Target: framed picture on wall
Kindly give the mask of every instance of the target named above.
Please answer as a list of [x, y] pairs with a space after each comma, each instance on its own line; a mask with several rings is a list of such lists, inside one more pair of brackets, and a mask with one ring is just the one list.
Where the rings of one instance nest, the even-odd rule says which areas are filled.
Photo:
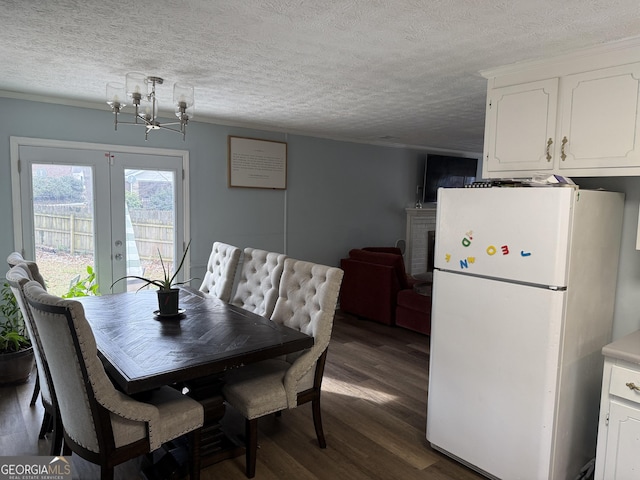
[[287, 143], [282, 142], [242, 137], [228, 136], [228, 187], [237, 187], [279, 189], [287, 189]]

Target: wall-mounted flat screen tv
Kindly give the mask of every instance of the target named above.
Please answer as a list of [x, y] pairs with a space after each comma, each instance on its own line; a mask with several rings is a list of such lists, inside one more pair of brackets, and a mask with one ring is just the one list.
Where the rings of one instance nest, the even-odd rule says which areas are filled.
[[476, 181], [478, 162], [477, 158], [469, 158], [429, 154], [426, 158], [423, 193], [424, 193], [423, 203], [430, 203], [436, 202], [437, 198], [437, 189], [441, 187], [463, 187]]

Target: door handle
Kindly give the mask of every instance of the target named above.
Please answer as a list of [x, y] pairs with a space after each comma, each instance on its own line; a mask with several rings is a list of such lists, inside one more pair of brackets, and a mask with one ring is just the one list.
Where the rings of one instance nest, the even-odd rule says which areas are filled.
[[629, 382], [625, 384], [629, 389], [637, 391], [640, 391], [640, 387], [636, 385], [632, 382]]
[[566, 136], [565, 136], [562, 141], [561, 146], [561, 157], [562, 161], [565, 161], [566, 157], [565, 148], [565, 146], [568, 142], [568, 140]]
[[123, 259], [123, 255], [119, 253], [115, 255], [115, 260], [120, 261]]

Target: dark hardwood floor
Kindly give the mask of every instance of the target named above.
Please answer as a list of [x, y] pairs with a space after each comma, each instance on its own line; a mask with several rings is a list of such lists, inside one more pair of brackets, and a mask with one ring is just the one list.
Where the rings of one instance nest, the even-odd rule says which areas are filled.
[[[382, 479], [434, 479], [478, 480], [485, 478], [431, 448], [425, 437], [429, 350], [429, 337], [402, 329], [389, 327], [337, 313], [323, 382], [322, 411], [327, 449], [318, 448], [313, 425], [310, 403], [285, 412], [279, 417], [272, 416], [259, 420], [259, 444], [256, 479]], [[21, 386], [0, 388], [0, 455], [48, 455], [49, 439], [37, 440], [43, 411], [40, 401], [33, 407], [29, 406], [34, 377], [31, 382]], [[218, 463], [202, 470], [201, 479], [244, 479], [244, 456]], [[99, 479], [99, 468], [73, 455], [74, 479]], [[116, 478], [122, 480], [142, 479], [139, 460], [116, 467]], [[230, 423], [242, 428], [242, 419], [230, 415]]]

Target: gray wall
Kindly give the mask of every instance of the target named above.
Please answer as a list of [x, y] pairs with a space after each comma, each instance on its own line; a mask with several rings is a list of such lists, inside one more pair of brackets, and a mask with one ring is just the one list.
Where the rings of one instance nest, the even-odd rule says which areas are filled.
[[[0, 229], [0, 252], [9, 253], [14, 247], [12, 225], [9, 136], [30, 137], [118, 145], [144, 146], [190, 151], [191, 251], [192, 275], [202, 278], [212, 243], [217, 240], [243, 247], [249, 246], [287, 253], [293, 257], [336, 266], [351, 248], [372, 245], [393, 245], [405, 232], [405, 207], [413, 205], [416, 185], [422, 181], [423, 152], [320, 139], [311, 137], [192, 122], [189, 126], [186, 141], [172, 132], [151, 132], [145, 144], [142, 128], [121, 125], [116, 133], [113, 128], [113, 117], [105, 103], [104, 111], [6, 98], [0, 98], [0, 214], [9, 228]], [[227, 135], [283, 141], [288, 143], [288, 187], [286, 191], [227, 187]]]
[[[113, 118], [106, 105], [104, 111], [5, 98], [0, 98], [0, 217], [8, 228], [0, 229], [0, 254], [7, 254], [14, 249], [13, 243], [9, 146], [9, 136], [31, 137], [119, 145], [143, 146], [186, 150], [190, 151], [191, 201], [192, 275], [202, 278], [212, 241], [219, 240], [243, 247], [248, 246], [283, 252], [293, 257], [333, 265], [352, 248], [370, 245], [393, 245], [398, 238], [405, 238], [405, 208], [414, 204], [416, 185], [421, 184], [424, 152], [405, 149], [381, 147], [302, 136], [192, 122], [185, 143], [178, 134], [153, 131], [145, 144], [141, 128], [122, 126], [118, 132], [113, 131]], [[640, 328], [640, 254], [635, 248], [640, 192], [640, 177], [611, 177], [607, 178], [575, 179], [582, 188], [604, 188], [626, 193], [623, 235], [613, 337], [618, 338]], [[288, 187], [286, 191], [276, 191], [227, 187], [227, 135], [284, 141], [288, 143]]]

